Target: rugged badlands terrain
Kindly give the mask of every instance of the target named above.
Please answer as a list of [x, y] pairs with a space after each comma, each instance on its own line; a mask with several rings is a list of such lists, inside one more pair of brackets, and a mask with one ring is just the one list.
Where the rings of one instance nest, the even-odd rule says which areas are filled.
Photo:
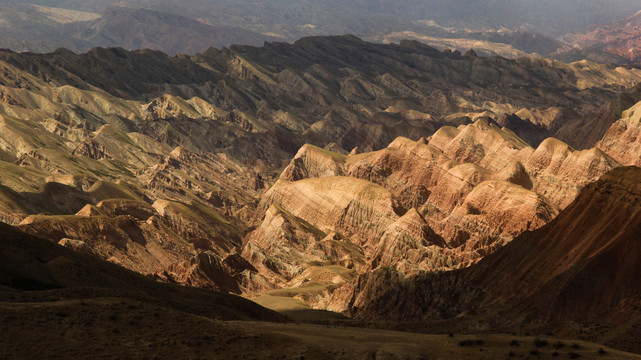
[[580, 336], [639, 353], [638, 330], [640, 317], [638, 305], [639, 290], [637, 253], [639, 228], [639, 181], [641, 170], [637, 167], [622, 167], [614, 170], [583, 189], [577, 199], [554, 220], [538, 230], [525, 232], [501, 249], [472, 266], [462, 270], [438, 274], [422, 274], [406, 279], [393, 269], [385, 268], [362, 276], [333, 294], [332, 303], [347, 304], [347, 308], [359, 318], [404, 322], [435, 322], [437, 327], [444, 325], [434, 320], [441, 318], [452, 318], [460, 314], [466, 315], [451, 322], [460, 322], [462, 328], [474, 325], [497, 331], [519, 328], [534, 331], [549, 331], [559, 335]]
[[[7, 224], [6, 265], [0, 278], [14, 308], [27, 313], [36, 301], [47, 314], [51, 306], [67, 306], [73, 322], [62, 321], [73, 333], [85, 296], [97, 314], [138, 301], [152, 313], [168, 307], [210, 328], [246, 334], [248, 328], [209, 322], [201, 318], [346, 322], [426, 331], [548, 333], [606, 343], [620, 349], [641, 352], [635, 343], [637, 282], [634, 243], [638, 170], [621, 166], [641, 165], [638, 69], [581, 62], [567, 64], [540, 58], [508, 59], [440, 51], [410, 40], [397, 45], [374, 45], [351, 36], [304, 38], [294, 44], [270, 43], [261, 48], [236, 46], [192, 56], [168, 56], [160, 52], [97, 48], [80, 56], [64, 50], [42, 55], [0, 52], [0, 219]], [[266, 327], [263, 334], [290, 336], [292, 331]], [[282, 314], [277, 314], [251, 302], [213, 291], [241, 295]], [[360, 351], [349, 341], [345, 358]], [[209, 310], [197, 300], [218, 305]]]

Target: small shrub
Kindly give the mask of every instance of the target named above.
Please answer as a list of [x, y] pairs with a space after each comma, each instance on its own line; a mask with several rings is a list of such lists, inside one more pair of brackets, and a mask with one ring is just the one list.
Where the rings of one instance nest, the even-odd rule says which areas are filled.
[[574, 343], [570, 346], [574, 349], [579, 349], [580, 347], [581, 346], [577, 343]]
[[459, 342], [459, 346], [463, 347], [466, 346], [473, 346], [475, 342], [473, 341], [475, 340], [462, 340], [460, 341]]
[[557, 349], [565, 348], [566, 344], [560, 341], [556, 342], [553, 346]]
[[508, 356], [510, 357], [514, 357], [517, 355], [512, 351], [510, 352], [509, 352]]
[[513, 340], [510, 342], [510, 346], [514, 347], [518, 347], [520, 346], [521, 342], [517, 340]]
[[581, 355], [575, 352], [571, 352], [568, 354], [571, 359], [576, 359], [580, 357]]
[[558, 351], [554, 351], [552, 354], [553, 357], [558, 357], [559, 356], [559, 352]]
[[550, 344], [549, 343], [547, 340], [543, 339], [540, 339], [538, 338], [534, 340], [534, 345], [537, 347], [544, 347]]
[[450, 337], [454, 337], [454, 334], [453, 333], [449, 333], [448, 336]]
[[533, 349], [532, 351], [531, 349], [529, 353], [532, 355], [539, 355], [540, 353], [541, 352], [537, 349]]
[[477, 346], [482, 346], [484, 344], [484, 340], [480, 339], [477, 339], [475, 342]]
[[607, 354], [607, 351], [602, 348], [599, 348], [598, 351], [599, 354], [603, 355]]

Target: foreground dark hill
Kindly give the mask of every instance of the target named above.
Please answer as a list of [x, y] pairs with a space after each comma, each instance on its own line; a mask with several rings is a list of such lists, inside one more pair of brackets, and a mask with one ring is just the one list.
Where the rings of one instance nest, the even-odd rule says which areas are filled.
[[363, 276], [353, 283], [353, 293], [341, 289], [334, 294], [334, 301], [343, 296], [353, 314], [360, 318], [405, 321], [430, 321], [440, 318], [460, 317], [449, 324], [462, 323], [462, 329], [478, 321], [495, 330], [506, 331], [522, 329], [583, 337], [631, 351], [641, 351], [637, 341], [641, 325], [641, 315], [636, 305], [641, 294], [641, 283], [638, 278], [639, 266], [641, 210], [641, 168], [626, 167], [613, 170], [583, 190], [576, 200], [553, 221], [536, 231], [526, 232], [501, 249], [469, 268], [449, 273], [420, 275], [413, 278], [402, 278], [392, 271], [384, 269]]
[[83, 299], [116, 298], [156, 306], [165, 307], [195, 315], [200, 315], [223, 320], [258, 320], [281, 321], [283, 316], [259, 306], [252, 302], [236, 296], [194, 288], [189, 288], [160, 283], [139, 274], [91, 256], [81, 254], [44, 240], [21, 232], [5, 224], [0, 224], [0, 295], [2, 301], [19, 302], [49, 302], [67, 299]]
[[[494, 359], [514, 351], [509, 346], [510, 341], [534, 342], [534, 338], [484, 334], [466, 338], [480, 341], [483, 351], [458, 346], [459, 339], [440, 335], [415, 334], [356, 328], [341, 328], [300, 324], [269, 323], [264, 321], [284, 321], [285, 317], [238, 297], [198, 289], [160, 284], [114, 265], [72, 251], [20, 232], [5, 225], [0, 225], [0, 320], [4, 329], [9, 329], [0, 340], [0, 355], [4, 359], [46, 358], [73, 359], [90, 357], [129, 359], [149, 358], [218, 359], [222, 358], [315, 359], [424, 358], [435, 355], [442, 359]], [[597, 351], [599, 345], [581, 342], [578, 350], [561, 350], [561, 354], [578, 354], [587, 359], [637, 359], [635, 355], [610, 349]]]

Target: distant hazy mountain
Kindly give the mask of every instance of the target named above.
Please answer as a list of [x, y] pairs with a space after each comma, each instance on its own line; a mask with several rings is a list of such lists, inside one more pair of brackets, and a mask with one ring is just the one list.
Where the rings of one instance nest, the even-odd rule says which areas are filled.
[[104, 10], [102, 14], [57, 8], [0, 2], [0, 47], [13, 49], [18, 51], [49, 52], [61, 47], [80, 52], [86, 51], [94, 47], [103, 46], [124, 47], [130, 49], [147, 48], [161, 50], [171, 53], [195, 53], [204, 51], [210, 47], [219, 48], [237, 43], [251, 45], [262, 45], [264, 41], [279, 39], [272, 36], [259, 34], [242, 28], [226, 26], [213, 26], [188, 17], [153, 10], [120, 6], [110, 6]]
[[[266, 0], [250, 1], [214, 0], [193, 0], [176, 6], [175, 2], [167, 0], [125, 0], [120, 3], [155, 9], [228, 25], [241, 25], [236, 21], [254, 19], [247, 27], [267, 26], [275, 30], [280, 26], [290, 26], [310, 24], [326, 31], [343, 33], [372, 21], [374, 17], [395, 17], [405, 20], [432, 20], [443, 25], [478, 29], [487, 27], [494, 28], [505, 27], [514, 29], [523, 28], [552, 35], [556, 35], [625, 17], [641, 9], [641, 5], [638, 0], [611, 0], [606, 2], [598, 0], [483, 0], [479, 1], [461, 0], [403, 0], [399, 1], [385, 0]], [[22, 0], [21, 2], [86, 11], [99, 12], [116, 1], [110, 0], [81, 1], [77, 0]]]
[[614, 0], [606, 3], [594, 0], [567, 0], [562, 2], [549, 0], [486, 0], [482, 1], [456, 0], [406, 0], [402, 1], [376, 0], [321, 1], [317, 0], [262, 0], [254, 1], [208, 0], [193, 0], [176, 6], [175, 2], [167, 0], [128, 0], [117, 2], [110, 0], [81, 1], [77, 0], [18, 0], [0, 3], [0, 46], [22, 51], [48, 52], [62, 46], [78, 52], [98, 46], [118, 46], [130, 49], [150, 48], [172, 53], [196, 53], [211, 46], [219, 48], [231, 44], [259, 45], [266, 41], [293, 41], [303, 36], [338, 34], [353, 34], [370, 41], [397, 42], [405, 38], [413, 38], [441, 48], [454, 48], [465, 51], [471, 47], [479, 48], [480, 53], [515, 57], [532, 53], [545, 55], [555, 51], [562, 45], [552, 38], [570, 32], [582, 31], [595, 25], [629, 16], [641, 8], [639, 0]]
[[67, 27], [77, 40], [97, 46], [118, 46], [133, 49], [149, 48], [162, 50], [171, 53], [195, 53], [204, 51], [210, 47], [221, 48], [235, 43], [261, 45], [267, 40], [277, 40], [273, 37], [256, 33], [236, 27], [209, 25], [190, 18], [152, 10], [131, 8], [118, 6], [112, 6], [106, 9], [102, 17], [92, 22]]
[[632, 16], [606, 24], [594, 27], [585, 32], [568, 34], [564, 36], [564, 40], [572, 45], [579, 47], [593, 47], [605, 50], [609, 53], [626, 58], [629, 62], [636, 63], [641, 62], [641, 11]]

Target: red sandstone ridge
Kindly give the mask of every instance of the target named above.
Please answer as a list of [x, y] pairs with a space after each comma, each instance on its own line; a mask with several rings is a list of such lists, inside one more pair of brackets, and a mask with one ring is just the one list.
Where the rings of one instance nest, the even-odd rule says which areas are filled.
[[633, 63], [639, 63], [641, 59], [641, 11], [625, 19], [598, 26], [584, 33], [569, 34], [564, 36], [565, 40], [576, 46], [584, 47], [595, 46], [602, 48], [611, 53], [619, 55]]
[[323, 265], [355, 270], [359, 273], [389, 267], [406, 275], [433, 270], [451, 270], [471, 264], [498, 249], [525, 231], [533, 231], [545, 225], [573, 200], [583, 186], [620, 164], [599, 149], [577, 151], [557, 139], [546, 139], [534, 150], [512, 132], [481, 119], [470, 125], [440, 128], [426, 144], [399, 137], [386, 148], [378, 151], [345, 155], [308, 145], [302, 147], [275, 184], [262, 198], [256, 220], [257, 229], [245, 238], [244, 256], [278, 287], [285, 286], [311, 266]]
[[577, 199], [548, 224], [537, 230], [523, 233], [504, 247], [468, 268], [462, 270], [438, 274], [433, 273], [407, 277], [389, 268], [378, 270], [362, 275], [335, 291], [325, 304], [328, 308], [350, 312], [357, 317], [374, 320], [423, 321], [457, 317], [461, 321], [482, 321], [485, 326], [509, 331], [520, 328], [524, 321], [530, 324], [535, 323], [564, 335], [586, 336], [634, 351], [640, 351], [636, 332], [641, 323], [641, 311], [638, 306], [638, 300], [641, 296], [641, 284], [638, 275], [641, 270], [641, 243], [639, 239], [641, 219], [641, 167], [621, 167], [611, 171], [583, 189]]
[[622, 114], [622, 118], [614, 123], [606, 133], [601, 141], [596, 146], [606, 152], [622, 164], [627, 165], [632, 165], [641, 166], [641, 103], [638, 103]]

